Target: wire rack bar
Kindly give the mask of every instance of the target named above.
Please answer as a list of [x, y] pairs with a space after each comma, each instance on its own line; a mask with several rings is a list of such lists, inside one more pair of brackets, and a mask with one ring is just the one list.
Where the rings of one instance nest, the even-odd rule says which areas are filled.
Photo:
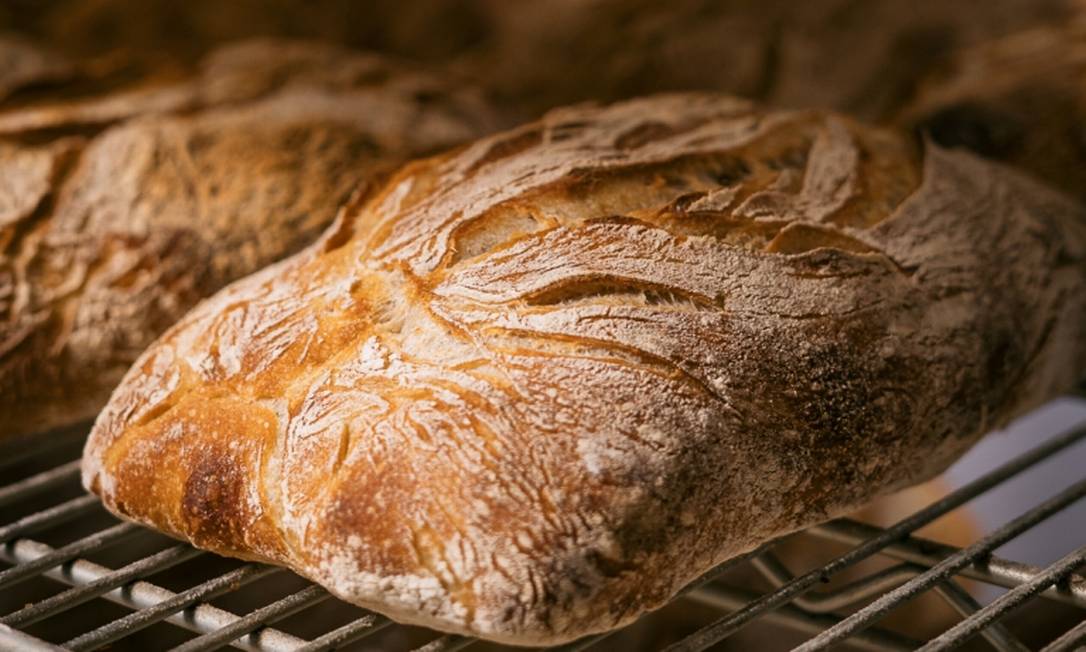
[[[727, 560], [708, 571], [690, 583], [677, 593], [674, 599], [692, 596], [692, 594], [707, 586], [718, 579], [728, 571], [741, 564], [749, 562], [768, 551], [776, 544], [778, 540], [773, 540], [747, 552]], [[567, 644], [550, 648], [547, 652], [579, 652], [590, 648], [610, 636], [614, 632], [606, 632], [600, 634], [592, 635]]]
[[1058, 638], [1043, 649], [1042, 652], [1070, 652], [1079, 651], [1086, 646], [1086, 619], [1084, 621]]
[[877, 599], [867, 606], [848, 617], [836, 626], [795, 648], [796, 652], [812, 652], [826, 648], [881, 617], [897, 605], [947, 579], [960, 569], [976, 561], [1013, 538], [1086, 495], [1086, 480], [1083, 480], [1014, 519], [972, 545], [951, 556], [912, 580]]
[[686, 652], [703, 649], [722, 640], [761, 614], [789, 602], [830, 576], [868, 557], [1007, 480], [1076, 443], [1086, 436], [1086, 427], [1081, 426], [1051, 439], [1040, 446], [989, 472], [928, 506], [901, 520], [877, 535], [821, 567], [798, 577], [774, 591], [715, 621], [668, 648], [666, 652]]
[[[675, 599], [682, 598], [715, 581], [728, 571], [739, 565], [747, 562], [770, 549], [777, 542], [775, 540], [766, 543], [752, 550], [729, 559], [711, 569], [688, 584], [676, 594]], [[607, 632], [586, 637], [565, 645], [550, 648], [548, 652], [577, 652], [586, 649], [610, 636], [614, 632]]]
[[376, 633], [393, 624], [391, 620], [378, 614], [371, 613], [327, 633], [311, 641], [294, 652], [323, 652], [342, 647]]
[[[756, 593], [735, 587], [712, 584], [684, 592], [683, 598], [721, 610], [734, 611], [758, 598]], [[766, 622], [787, 627], [795, 631], [812, 635], [821, 632], [840, 621], [836, 617], [809, 613], [801, 609], [787, 605], [780, 609], [769, 612], [763, 616]], [[860, 633], [844, 642], [851, 648], [871, 652], [902, 652], [914, 650], [922, 643], [887, 630], [875, 627]], [[608, 632], [584, 638], [562, 646], [551, 648], [550, 652], [580, 652], [591, 649], [617, 632]]]
[[0, 588], [8, 588], [16, 583], [30, 579], [50, 568], [72, 560], [78, 557], [135, 537], [146, 531], [131, 523], [120, 523], [57, 549], [34, 560], [17, 565], [0, 573]]
[[[925, 571], [927, 567], [904, 563], [867, 575], [833, 591], [802, 596], [791, 602], [801, 610], [814, 614], [825, 614], [844, 609], [884, 593], [902, 584]], [[752, 559], [752, 565], [776, 587], [784, 586], [795, 577], [772, 552], [767, 552]], [[979, 609], [975, 600], [951, 580], [933, 588], [963, 616], [967, 617]], [[1014, 639], [1010, 633], [1000, 626], [985, 631], [984, 635], [998, 652], [1030, 652], [1021, 643]]]
[[[149, 606], [122, 618], [111, 622], [65, 643], [64, 647], [80, 652], [96, 649], [183, 611], [199, 603], [237, 589], [246, 584], [266, 576], [279, 569], [253, 564], [247, 564], [241, 567]], [[214, 624], [209, 631], [217, 631], [237, 620], [237, 615], [222, 612], [231, 616]], [[303, 642], [299, 639], [288, 637], [286, 649], [293, 649]]]
[[[961, 569], [960, 575], [1005, 588], [1012, 588], [1029, 581], [1043, 569], [1032, 565], [1006, 559], [992, 555], [985, 559], [983, 565], [974, 565]], [[920, 537], [907, 537], [884, 548], [881, 554], [921, 566], [932, 567], [961, 549]], [[849, 519], [839, 519], [805, 530], [806, 534], [855, 546], [877, 535], [884, 529]], [[1040, 596], [1086, 609], [1086, 578], [1073, 574], [1066, 583], [1045, 590]]]
[[[811, 613], [828, 613], [842, 609], [884, 592], [901, 584], [915, 576], [919, 569], [908, 564], [899, 564], [854, 581], [835, 590], [801, 597], [792, 601], [796, 606]], [[777, 588], [793, 580], [794, 576], [772, 552], [767, 552], [753, 558], [750, 563]]]
[[[144, 581], [138, 581], [122, 588], [116, 588], [102, 595], [104, 599], [135, 609], [145, 609], [181, 595]], [[210, 605], [202, 604], [187, 609], [183, 612], [173, 612], [166, 618], [168, 622], [196, 632], [204, 633], [215, 630], [231, 622], [239, 616]], [[45, 572], [45, 576], [69, 585], [80, 586], [90, 584], [111, 574], [113, 570], [86, 560], [78, 560]], [[306, 642], [268, 627], [232, 645], [248, 652], [290, 652]], [[0, 557], [11, 564], [35, 559], [53, 550], [50, 546], [35, 541], [23, 539], [6, 546], [0, 546]], [[260, 567], [265, 569], [261, 575], [247, 581], [252, 581], [276, 571], [269, 567]], [[236, 590], [240, 584], [225, 587]]]
[[1023, 604], [1027, 600], [1065, 577], [1075, 569], [1086, 563], [1086, 546], [1070, 553], [1040, 573], [1032, 580], [1015, 588], [1001, 596], [969, 618], [959, 623], [922, 647], [921, 652], [933, 652], [950, 649], [959, 645], [990, 625], [1003, 615]]
[[[764, 616], [764, 622], [788, 627], [792, 630], [811, 635], [819, 633], [841, 620], [831, 615], [811, 614], [790, 604], [780, 609], [769, 612]], [[902, 652], [915, 650], [921, 643], [890, 631], [877, 628], [871, 628], [852, 637], [845, 642], [850, 648], [871, 652]], [[724, 611], [734, 611], [757, 597], [755, 593], [734, 587], [712, 585], [691, 593], [689, 599]]]
[[32, 495], [61, 485], [71, 481], [79, 475], [80, 461], [76, 460], [0, 488], [0, 508], [24, 499]]
[[[833, 591], [797, 597], [792, 603], [802, 611], [817, 614], [832, 613], [852, 606], [893, 589], [925, 571], [926, 567], [904, 563], [867, 575]], [[783, 586], [794, 578], [784, 565], [769, 551], [752, 559], [752, 565], [776, 587]], [[935, 586], [935, 590], [963, 616], [967, 617], [980, 608], [974, 599], [949, 579], [945, 584]], [[985, 632], [985, 636], [998, 652], [1029, 652], [1026, 648], [1017, 641], [1003, 628]]]
[[[1027, 650], [999, 620], [1006, 614], [1037, 595], [1086, 609], [1086, 578], [1072, 573], [1086, 563], [1086, 546], [1044, 569], [990, 555], [993, 550], [1086, 494], [1086, 478], [1026, 512], [969, 547], [960, 549], [915, 537], [911, 533], [1019, 473], [1086, 438], [1086, 425], [1079, 425], [886, 529], [842, 519], [808, 529], [808, 534], [854, 547], [820, 568], [797, 578], [771, 551], [774, 541], [720, 564], [692, 582], [677, 595], [729, 612], [667, 650], [700, 650], [724, 638], [756, 618], [814, 637], [795, 650], [809, 652], [837, 644], [875, 652], [948, 650], [980, 634], [999, 652], [1023, 652]], [[268, 625], [332, 597], [315, 584], [240, 617], [205, 602], [283, 569], [249, 563], [178, 594], [140, 579], [204, 553], [180, 544], [113, 570], [79, 558], [144, 530], [122, 523], [56, 549], [24, 537], [90, 513], [100, 505], [95, 496], [80, 496], [0, 527], [0, 559], [17, 565], [0, 573], [0, 589], [40, 574], [75, 586], [0, 618], [0, 650], [90, 650], [112, 643], [156, 622], [167, 621], [200, 634], [174, 651], [197, 652], [227, 645], [254, 652], [323, 652], [363, 639], [394, 623], [381, 615], [366, 612], [350, 622], [307, 642]], [[923, 592], [936, 592], [962, 616], [962, 621], [926, 645], [871, 624], [887, 612]], [[32, 624], [98, 597], [122, 604], [138, 611], [77, 637], [60, 647], [8, 627]], [[79, 472], [76, 460], [0, 488], [0, 508], [75, 481]], [[811, 591], [830, 576], [878, 552], [903, 563], [828, 591]], [[715, 583], [729, 569], [748, 561], [776, 587], [764, 596]], [[984, 608], [953, 580], [959, 574], [1011, 590]], [[443, 634], [413, 652], [453, 652], [472, 646], [478, 639]], [[1086, 622], [1049, 643], [1044, 652], [1086, 649]], [[552, 649], [566, 652], [599, 648], [616, 632], [609, 632]], [[853, 608], [870, 600], [874, 601], [850, 616], [832, 613]]]
[[[981, 609], [980, 604], [954, 581], [949, 580], [939, 585], [935, 585], [934, 589], [942, 598], [964, 618], [970, 618]], [[1030, 650], [1009, 632], [1003, 624], [995, 622], [980, 633], [998, 652], [1030, 652]]]
[[204, 652], [221, 648], [225, 644], [268, 624], [287, 617], [302, 610], [328, 599], [332, 596], [322, 587], [312, 585], [304, 589], [256, 610], [226, 626], [216, 631], [200, 636], [174, 648], [172, 652]]
[[10, 541], [76, 518], [99, 508], [101, 504], [98, 498], [92, 495], [83, 495], [42, 511], [30, 515], [0, 528], [0, 543], [6, 543]]
[[34, 603], [0, 619], [0, 624], [15, 626], [26, 626], [75, 607], [95, 598], [103, 596], [110, 591], [138, 579], [200, 556], [207, 553], [183, 544], [180, 544], [131, 563], [116, 571], [110, 572], [96, 580], [81, 586], [76, 586], [53, 596]]

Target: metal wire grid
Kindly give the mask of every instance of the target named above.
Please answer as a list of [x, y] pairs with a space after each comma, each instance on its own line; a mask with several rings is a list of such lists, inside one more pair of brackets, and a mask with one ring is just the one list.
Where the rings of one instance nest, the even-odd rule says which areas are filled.
[[[1073, 572], [1086, 564], [1086, 544], [1044, 569], [994, 556], [993, 550], [1086, 495], [1086, 478], [1072, 478], [1070, 486], [962, 550], [914, 536], [918, 529], [1086, 438], [1086, 423], [1001, 466], [890, 527], [881, 529], [844, 518], [809, 529], [807, 535], [851, 547], [846, 553], [809, 572], [795, 577], [776, 555], [773, 542], [718, 566], [691, 584], [676, 598], [714, 607], [721, 615], [666, 649], [670, 652], [706, 650], [756, 620], [811, 636], [795, 650], [810, 652], [844, 644], [851, 648], [879, 652], [951, 650], [978, 636], [999, 652], [1016, 652], [1029, 649], [1002, 624], [1005, 616], [1032, 599], [1048, 600], [1086, 610], [1086, 579]], [[318, 651], [338, 649], [375, 635], [395, 624], [385, 617], [359, 609], [349, 621], [308, 639], [272, 627], [276, 622], [335, 598], [313, 584], [240, 615], [209, 604], [216, 597], [238, 592], [261, 579], [288, 571], [249, 562], [176, 592], [143, 579], [173, 567], [213, 555], [177, 543], [113, 569], [85, 558], [151, 533], [131, 524], [117, 522], [55, 548], [33, 538], [102, 508], [93, 496], [81, 495], [48, 505], [0, 527], [0, 559], [11, 566], [0, 572], [0, 596], [25, 580], [44, 577], [71, 587], [0, 616], [0, 650], [95, 650], [113, 644], [157, 623], [167, 622], [198, 634], [173, 649], [182, 652], [219, 649], [226, 646], [253, 651]], [[879, 627], [875, 623], [891, 610], [924, 592], [936, 592], [962, 617], [958, 623], [931, 641], [918, 641]], [[58, 645], [41, 640], [23, 631], [33, 624], [89, 607], [102, 599], [125, 606], [132, 611]], [[48, 499], [49, 494], [78, 483], [78, 461], [71, 461], [0, 486], [0, 523], [12, 506]], [[830, 591], [812, 591], [830, 577], [875, 555], [897, 563]], [[719, 582], [722, 575], [742, 564], [751, 566], [775, 587], [761, 594]], [[1061, 652], [1086, 649], [1086, 611], [1079, 612], [1084, 621], [1047, 644], [1043, 652]], [[452, 652], [479, 643], [475, 639], [433, 632], [432, 640], [414, 649], [420, 652]], [[983, 607], [957, 581], [958, 576], [1009, 590]], [[609, 649], [610, 632], [553, 649], [565, 652]], [[27, 457], [25, 453], [0, 459], [0, 478], [9, 474], [4, 469]]]

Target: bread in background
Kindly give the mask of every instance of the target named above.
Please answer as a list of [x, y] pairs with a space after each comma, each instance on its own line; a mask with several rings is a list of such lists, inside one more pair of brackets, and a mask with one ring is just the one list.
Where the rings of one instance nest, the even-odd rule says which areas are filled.
[[592, 99], [607, 101], [662, 91], [695, 90], [722, 91], [784, 107], [837, 109], [874, 121], [892, 116], [911, 95], [918, 79], [956, 49], [1065, 15], [1066, 0], [757, 0], [669, 0], [550, 0], [546, 2], [515, 2], [483, 0], [493, 36], [473, 55], [474, 73], [504, 100], [534, 116], [554, 106]]
[[1086, 199], [1086, 10], [1081, 10], [1076, 19], [1026, 30], [959, 52], [926, 80], [915, 99], [902, 112], [898, 120], [904, 126], [947, 147], [961, 147], [1020, 168], [1080, 199]]
[[0, 438], [56, 427], [95, 416], [126, 369], [151, 341], [206, 295], [309, 244], [329, 224], [348, 197], [367, 183], [374, 183], [402, 161], [460, 143], [495, 129], [495, 115], [475, 92], [455, 79], [435, 77], [394, 61], [325, 44], [258, 40], [238, 43], [209, 55], [193, 77], [149, 75], [99, 94], [77, 84], [15, 89], [0, 110], [0, 357]]

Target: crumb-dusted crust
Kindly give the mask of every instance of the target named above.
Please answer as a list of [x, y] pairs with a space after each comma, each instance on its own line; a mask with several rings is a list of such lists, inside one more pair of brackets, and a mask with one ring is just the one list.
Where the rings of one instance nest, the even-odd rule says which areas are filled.
[[662, 603], [704, 569], [776, 535], [813, 523], [937, 473], [989, 429], [1070, 385], [1085, 359], [1082, 208], [997, 166], [931, 146], [917, 152], [907, 139], [819, 112], [768, 112], [729, 97], [693, 94], [551, 111], [542, 121], [482, 140], [455, 152], [408, 165], [380, 190], [350, 206], [318, 243], [288, 260], [238, 282], [196, 308], [140, 357], [99, 418], [85, 450], [84, 483], [115, 512], [218, 552], [287, 565], [347, 599], [409, 622], [521, 644], [548, 644], [619, 626]]
[[179, 81], [130, 84], [107, 93], [66, 96], [67, 86], [0, 112], [0, 438], [92, 418], [138, 353], [199, 300], [228, 283], [306, 246], [333, 220], [336, 210], [361, 183], [375, 180], [406, 158], [435, 152], [492, 130], [493, 118], [480, 99], [451, 80], [438, 80], [387, 59], [323, 45], [281, 41], [250, 41], [210, 54], [197, 76]]

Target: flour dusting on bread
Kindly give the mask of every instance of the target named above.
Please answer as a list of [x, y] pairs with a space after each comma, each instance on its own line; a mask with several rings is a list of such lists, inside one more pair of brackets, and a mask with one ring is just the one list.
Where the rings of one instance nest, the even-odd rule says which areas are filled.
[[[332, 233], [297, 257], [222, 290], [170, 330], [132, 368], [100, 418], [87, 445], [84, 481], [114, 511], [217, 551], [287, 565], [342, 597], [409, 622], [520, 644], [552, 644], [619, 626], [664, 603], [705, 569], [768, 539], [853, 509], [877, 495], [929, 478], [947, 466], [985, 431], [1070, 386], [1086, 357], [1082, 208], [1005, 169], [818, 111], [774, 112], [715, 95], [673, 95], [554, 111], [540, 121], [407, 166], [385, 185], [350, 207]], [[151, 390], [168, 373], [180, 379], [169, 393]]]

